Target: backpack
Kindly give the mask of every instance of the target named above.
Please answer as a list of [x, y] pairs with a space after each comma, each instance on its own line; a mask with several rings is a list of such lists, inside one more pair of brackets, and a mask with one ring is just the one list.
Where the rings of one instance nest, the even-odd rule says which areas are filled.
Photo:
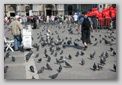
[[84, 17], [84, 19], [82, 25], [83, 28], [89, 29], [91, 25], [89, 20], [88, 17]]

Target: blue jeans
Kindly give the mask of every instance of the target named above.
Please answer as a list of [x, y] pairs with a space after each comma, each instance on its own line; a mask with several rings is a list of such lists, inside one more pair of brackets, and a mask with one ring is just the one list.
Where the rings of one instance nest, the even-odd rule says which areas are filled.
[[14, 49], [17, 50], [20, 48], [21, 44], [21, 35], [15, 35], [14, 38]]

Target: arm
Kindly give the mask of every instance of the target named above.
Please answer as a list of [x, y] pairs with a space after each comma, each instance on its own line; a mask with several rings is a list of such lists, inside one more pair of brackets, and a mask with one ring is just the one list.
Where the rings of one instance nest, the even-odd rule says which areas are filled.
[[23, 27], [22, 26], [20, 22], [18, 20], [17, 24], [20, 30], [22, 30]]
[[90, 28], [92, 32], [93, 30], [93, 23], [90, 17], [89, 20], [91, 25]]

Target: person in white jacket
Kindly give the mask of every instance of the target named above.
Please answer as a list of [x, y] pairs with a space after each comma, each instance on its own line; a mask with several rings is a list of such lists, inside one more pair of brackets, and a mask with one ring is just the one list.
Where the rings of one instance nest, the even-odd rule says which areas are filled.
[[76, 12], [73, 17], [74, 21], [74, 23], [77, 23], [78, 19], [78, 16]]

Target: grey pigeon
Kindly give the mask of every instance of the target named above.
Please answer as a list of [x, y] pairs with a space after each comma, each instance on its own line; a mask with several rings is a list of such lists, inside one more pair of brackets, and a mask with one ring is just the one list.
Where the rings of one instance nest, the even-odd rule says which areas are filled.
[[97, 66], [97, 70], [102, 70], [103, 68], [98, 62]]
[[79, 56], [79, 52], [77, 51], [75, 56], [78, 57]]
[[85, 59], [84, 61], [83, 57], [80, 63], [80, 65], [84, 65], [85, 63]]
[[50, 75], [49, 78], [53, 79], [57, 78], [58, 74], [57, 72], [56, 74]]
[[60, 55], [63, 54], [63, 50], [61, 50]]
[[35, 57], [35, 58], [39, 57], [39, 53], [37, 53]]
[[62, 71], [62, 67], [61, 64], [57, 70], [59, 73]]
[[72, 67], [69, 63], [65, 61], [65, 67], [72, 68]]
[[42, 60], [42, 58], [39, 58], [37, 62], [38, 63], [40, 63]]
[[44, 69], [44, 67], [40, 67], [42, 68], [38, 70], [37, 74], [43, 73]]
[[81, 54], [79, 55], [83, 56], [84, 54], [85, 53], [81, 51]]
[[71, 57], [70, 53], [67, 59], [71, 60], [72, 59], [72, 55]]
[[35, 71], [34, 72], [34, 67], [32, 66], [28, 67], [30, 68], [30, 71], [34, 73]]
[[46, 64], [47, 70], [52, 70], [52, 68], [48, 63]]
[[97, 70], [97, 66], [94, 62], [93, 67], [93, 71], [96, 71]]
[[50, 62], [51, 61], [51, 57], [50, 56], [47, 58], [47, 62]]
[[26, 56], [26, 61], [28, 61], [33, 53], [33, 51], [30, 51]]
[[113, 69], [115, 73], [116, 71], [116, 66], [117, 65], [113, 64]]
[[15, 57], [12, 56], [11, 59], [12, 57], [12, 62], [15, 62]]
[[8, 67], [9, 66], [5, 66], [4, 69], [4, 73], [7, 73]]

